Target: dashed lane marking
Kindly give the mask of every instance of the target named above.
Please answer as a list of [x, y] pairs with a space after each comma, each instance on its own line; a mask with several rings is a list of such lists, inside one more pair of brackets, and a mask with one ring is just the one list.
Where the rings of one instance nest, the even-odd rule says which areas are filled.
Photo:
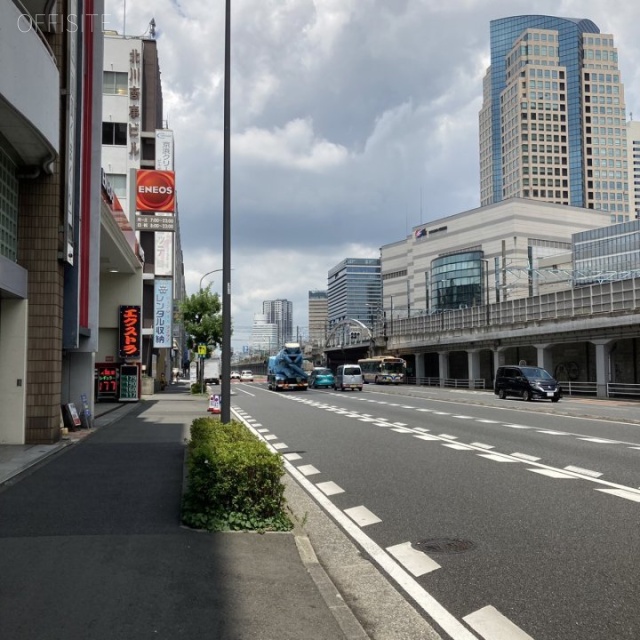
[[287, 453], [282, 455], [284, 458], [289, 461], [293, 461], [302, 459], [302, 455], [301, 457], [300, 454], [296, 453]]
[[355, 523], [362, 527], [382, 522], [383, 521], [364, 506], [358, 506], [346, 509], [344, 511]]
[[526, 470], [552, 478], [559, 479], [576, 479], [576, 476], [574, 476], [551, 469], [544, 469], [530, 468]]
[[595, 489], [598, 491], [605, 493], [636, 502], [640, 502], [640, 491], [636, 492], [630, 490], [620, 489]]
[[513, 623], [496, 609], [494, 606], [486, 606], [464, 617], [463, 620], [483, 638], [486, 640], [533, 640], [533, 638]]
[[308, 476], [318, 474], [320, 473], [320, 471], [312, 465], [303, 465], [297, 468], [304, 476]]
[[417, 550], [412, 547], [410, 541], [396, 545], [390, 546], [386, 550], [400, 562], [414, 577], [418, 577], [424, 575], [440, 568], [440, 565], [433, 560], [427, 555], [422, 552]]
[[579, 474], [596, 478], [601, 477], [603, 474], [600, 472], [595, 471], [583, 468], [576, 466], [570, 465], [564, 467], [565, 470], [577, 473]]
[[335, 482], [330, 481], [324, 482], [316, 484], [316, 485], [325, 495], [329, 496], [344, 493], [344, 490], [338, 485]]

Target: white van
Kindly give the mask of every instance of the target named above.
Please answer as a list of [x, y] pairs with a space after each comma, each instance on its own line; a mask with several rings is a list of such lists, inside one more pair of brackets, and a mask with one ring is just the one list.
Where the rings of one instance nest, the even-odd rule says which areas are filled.
[[334, 389], [343, 391], [346, 389], [357, 389], [362, 391], [363, 385], [363, 377], [361, 369], [358, 364], [346, 364], [338, 366], [335, 378]]

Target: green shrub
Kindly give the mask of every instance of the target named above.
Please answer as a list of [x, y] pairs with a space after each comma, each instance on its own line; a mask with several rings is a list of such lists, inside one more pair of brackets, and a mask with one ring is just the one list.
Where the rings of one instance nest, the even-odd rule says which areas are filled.
[[210, 417], [196, 419], [192, 422], [187, 462], [188, 482], [182, 505], [182, 521], [188, 526], [214, 531], [227, 530], [288, 530], [293, 527], [285, 511], [284, 486], [281, 481], [285, 469], [280, 456], [271, 452], [264, 442], [255, 437], [242, 423], [235, 421], [224, 424]]
[[196, 383], [192, 383], [190, 389], [192, 394], [201, 394], [206, 392], [206, 385], [202, 385], [198, 382], [194, 382]]

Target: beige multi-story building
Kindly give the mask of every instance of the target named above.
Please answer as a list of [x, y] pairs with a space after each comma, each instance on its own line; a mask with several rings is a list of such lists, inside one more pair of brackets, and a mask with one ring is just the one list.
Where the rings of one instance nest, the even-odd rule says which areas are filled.
[[516, 197], [597, 210], [607, 215], [606, 224], [626, 221], [633, 217], [629, 194], [629, 183], [632, 178], [628, 161], [624, 90], [618, 65], [618, 56], [612, 35], [599, 33], [598, 27], [591, 21], [532, 15], [505, 18], [491, 22], [491, 64], [483, 82], [483, 104], [479, 117], [481, 206]]
[[326, 338], [328, 316], [327, 303], [327, 290], [313, 290], [308, 293], [309, 340], [312, 345], [323, 346]]

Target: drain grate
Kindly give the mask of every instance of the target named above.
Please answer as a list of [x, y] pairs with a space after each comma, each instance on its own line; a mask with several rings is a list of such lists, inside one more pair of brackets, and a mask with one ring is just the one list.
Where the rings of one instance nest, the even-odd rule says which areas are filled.
[[452, 538], [433, 538], [413, 543], [412, 546], [417, 549], [425, 553], [446, 553], [450, 554], [466, 552], [472, 549], [476, 546], [472, 541]]

